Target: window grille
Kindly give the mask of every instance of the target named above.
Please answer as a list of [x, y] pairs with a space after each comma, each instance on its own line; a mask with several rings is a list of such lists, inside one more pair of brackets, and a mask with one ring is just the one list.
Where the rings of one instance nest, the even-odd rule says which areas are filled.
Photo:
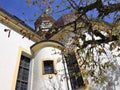
[[16, 85], [16, 89], [14, 90], [27, 90], [28, 80], [29, 72], [30, 58], [29, 58], [25, 56], [21, 55], [20, 65], [19, 68], [17, 80]]

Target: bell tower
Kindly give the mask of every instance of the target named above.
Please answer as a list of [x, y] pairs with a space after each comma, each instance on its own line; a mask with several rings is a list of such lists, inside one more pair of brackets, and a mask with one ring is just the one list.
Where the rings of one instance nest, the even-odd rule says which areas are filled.
[[38, 18], [34, 24], [35, 24], [35, 29], [38, 34], [39, 35], [43, 37], [44, 39], [46, 34], [48, 31], [49, 31], [55, 21], [52, 16], [51, 16], [47, 14], [43, 14], [39, 17]]

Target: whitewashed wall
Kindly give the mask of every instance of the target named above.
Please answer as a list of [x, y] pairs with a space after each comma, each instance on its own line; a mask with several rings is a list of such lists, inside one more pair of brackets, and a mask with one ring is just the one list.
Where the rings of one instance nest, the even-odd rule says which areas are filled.
[[[32, 86], [33, 87], [32, 90], [67, 90], [71, 90], [70, 82], [68, 79], [68, 84], [70, 85], [67, 85], [67, 82], [65, 73], [64, 69], [65, 71], [66, 66], [65, 65], [65, 69], [62, 61], [63, 59], [61, 54], [60, 56], [60, 50], [56, 48], [52, 47], [45, 47], [41, 49], [36, 53], [36, 54], [33, 59], [34, 59], [34, 68]], [[55, 67], [57, 68], [55, 68], [57, 72], [57, 75], [53, 75], [51, 79], [49, 79], [49, 74], [48, 76], [42, 75], [42, 66], [43, 68], [42, 64], [43, 60], [54, 60], [55, 63], [56, 61]], [[54, 53], [57, 52], [57, 54]], [[69, 86], [69, 89], [68, 88]]]
[[[111, 51], [109, 50], [110, 46], [109, 43], [107, 44], [105, 44], [105, 48], [104, 48], [106, 52], [106, 55], [103, 54], [103, 56], [99, 56], [100, 57], [104, 57], [105, 58], [102, 62], [101, 60], [102, 63], [107, 61], [114, 62], [114, 64], [116, 67], [116, 69], [114, 70], [110, 68], [108, 68], [107, 72], [105, 74], [106, 78], [107, 77], [110, 84], [106, 83], [102, 84], [94, 83], [91, 78], [91, 77], [88, 78], [89, 82], [90, 85], [92, 90], [120, 90], [120, 57], [113, 57], [115, 54], [116, 56], [120, 54], [120, 50], [118, 51], [117, 49], [120, 47], [117, 47]], [[87, 34], [86, 35], [86, 39], [89, 40], [91, 39], [91, 36]], [[99, 37], [96, 37], [96, 39], [99, 39]], [[95, 55], [97, 54], [94, 52]], [[107, 58], [106, 56], [107, 54]], [[96, 57], [97, 57], [97, 56], [94, 56]]]
[[[18, 53], [19, 47], [25, 48], [26, 50], [30, 50], [30, 46], [34, 44], [34, 42], [26, 38], [21, 38], [24, 37], [10, 28], [6, 26], [1, 23], [0, 24], [0, 90], [11, 90], [12, 85], [12, 81], [14, 77], [15, 68], [17, 60]], [[4, 32], [4, 29], [10, 29], [11, 31], [9, 39], [8, 37], [8, 32]]]

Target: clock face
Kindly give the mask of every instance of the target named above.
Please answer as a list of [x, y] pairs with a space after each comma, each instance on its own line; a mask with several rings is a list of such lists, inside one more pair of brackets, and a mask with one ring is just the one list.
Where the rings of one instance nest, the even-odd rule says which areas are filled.
[[49, 28], [53, 25], [52, 24], [49, 20], [44, 20], [43, 22], [42, 20], [41, 27], [42, 28]]

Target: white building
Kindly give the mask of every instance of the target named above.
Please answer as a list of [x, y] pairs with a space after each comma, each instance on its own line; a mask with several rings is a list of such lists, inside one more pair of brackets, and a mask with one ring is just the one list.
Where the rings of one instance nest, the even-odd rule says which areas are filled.
[[[0, 90], [74, 90], [80, 87], [85, 86], [81, 75], [77, 80], [74, 76], [70, 77], [69, 73], [68, 68], [71, 68], [71, 66], [67, 64], [65, 58], [61, 53], [64, 47], [60, 40], [61, 37], [59, 33], [52, 36], [48, 36], [49, 28], [53, 25], [54, 21], [54, 19], [50, 16], [46, 14], [41, 15], [35, 23], [35, 26], [37, 33], [23, 22], [16, 17], [11, 15], [5, 11], [1, 9], [0, 10], [0, 42], [1, 40], [0, 49], [0, 73], [1, 71], [0, 78]], [[80, 72], [80, 70], [77, 63], [77, 59], [75, 58], [75, 54], [73, 55], [69, 55], [69, 56], [77, 66], [77, 67], [72, 66], [77, 70], [76, 72], [71, 70], [72, 73], [76, 73]], [[66, 35], [61, 34], [64, 36]], [[50, 39], [47, 38], [49, 37]], [[75, 64], [70, 64], [73, 65]]]
[[[36, 21], [35, 24], [35, 30], [32, 29], [23, 22], [16, 17], [11, 15], [5, 11], [1, 9], [0, 10], [0, 42], [1, 40], [0, 49], [0, 73], [1, 71], [0, 78], [0, 90], [90, 90], [90, 89], [89, 85], [84, 82], [84, 80], [81, 75], [82, 74], [78, 75], [78, 78], [75, 77], [76, 74], [80, 73], [80, 68], [79, 68], [77, 59], [75, 53], [69, 53], [67, 58], [63, 55], [62, 54], [65, 45], [64, 42], [65, 39], [68, 39], [69, 34], [67, 30], [71, 30], [70, 27], [60, 28], [63, 30], [57, 30], [57, 32], [53, 32], [56, 30], [56, 25], [62, 26], [60, 25], [65, 24], [62, 19], [65, 19], [65, 16], [60, 18], [59, 20], [55, 22], [53, 18], [50, 16], [46, 14], [41, 15]], [[54, 23], [54, 29], [48, 29], [53, 25]], [[103, 90], [101, 89], [95, 88], [94, 90]], [[115, 87], [118, 88], [115, 90], [119, 90], [119, 86]], [[72, 18], [70, 21], [74, 20], [71, 16], [70, 18]], [[71, 73], [75, 73], [75, 75], [71, 75]], [[69, 59], [69, 62], [66, 62], [67, 59]], [[66, 23], [69, 22], [68, 19]], [[103, 89], [106, 90], [110, 90], [108, 89]], [[66, 32], [62, 32], [64, 31], [66, 30]], [[118, 80], [120, 79], [119, 77]], [[110, 89], [113, 90], [115, 89]]]

